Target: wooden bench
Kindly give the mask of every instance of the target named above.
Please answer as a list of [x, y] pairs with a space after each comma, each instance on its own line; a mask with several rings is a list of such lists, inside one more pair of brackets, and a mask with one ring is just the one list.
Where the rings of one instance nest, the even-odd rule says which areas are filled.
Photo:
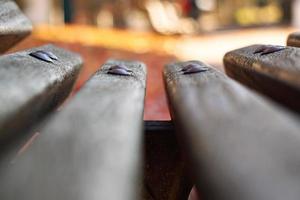
[[[179, 152], [173, 133], [173, 126], [168, 123], [146, 122], [144, 126], [146, 130], [146, 140], [142, 139], [142, 121], [145, 90], [145, 66], [138, 62], [109, 61], [96, 73], [60, 113], [53, 114], [40, 129], [40, 136], [31, 142], [31, 146], [16, 155], [15, 150], [9, 153], [10, 157], [0, 160], [0, 198], [8, 199], [70, 199], [140, 199], [143, 187], [145, 186], [144, 199], [186, 199], [192, 183], [195, 182], [202, 195], [208, 199], [270, 199], [287, 197], [291, 199], [299, 197], [297, 179], [299, 171], [294, 168], [299, 160], [298, 149], [300, 140], [299, 127], [299, 119], [285, 110], [245, 88], [209, 66], [197, 61], [170, 64], [165, 68], [164, 75], [166, 88], [175, 125], [180, 148]], [[147, 162], [145, 178], [142, 177], [142, 162]], [[143, 159], [143, 140], [146, 144], [146, 157]], [[191, 172], [191, 182], [186, 173], [188, 168]], [[184, 161], [179, 154], [184, 153]], [[170, 164], [174, 164], [173, 170]]]
[[[247, 200], [274, 200], [279, 199], [298, 200], [300, 196], [300, 167], [300, 128], [299, 117], [266, 98], [236, 82], [210, 66], [199, 61], [179, 62], [166, 65], [163, 75], [173, 121], [162, 122], [156, 121], [143, 121], [143, 113], [146, 83], [146, 65], [137, 61], [110, 60], [102, 66], [77, 94], [68, 101], [60, 112], [51, 113], [69, 94], [80, 70], [82, 63], [80, 56], [52, 45], [48, 45], [0, 57], [0, 199], [7, 200], [23, 199], [28, 200], [82, 200], [106, 199], [111, 200], [159, 199], [170, 200], [185, 200], [194, 182], [204, 199]], [[298, 49], [293, 47], [255, 45], [230, 52], [224, 58], [225, 70], [231, 77], [277, 101], [295, 111], [300, 111], [299, 96], [299, 84]], [[3, 0], [0, 3], [0, 36], [0, 53], [4, 51], [28, 34], [31, 29], [30, 23], [21, 13], [13, 1]], [[21, 136], [33, 133], [31, 138], [16, 142]]]
[[116, 199], [130, 200], [139, 199], [142, 191], [142, 178], [143, 140], [142, 129], [144, 100], [146, 83], [146, 68], [144, 64], [137, 62], [109, 61], [87, 82], [84, 87], [64, 109], [58, 114], [53, 116], [41, 131], [41, 135], [26, 152], [15, 159], [14, 164], [0, 169], [0, 198], [4, 199], [45, 200], [62, 199], [69, 200]]
[[15, 2], [11, 0], [1, 0], [0, 3], [0, 44], [1, 42], [0, 49], [0, 53], [4, 52], [12, 46], [23, 39], [24, 38], [31, 32], [32, 28], [31, 22], [23, 14], [19, 9]]
[[[80, 56], [52, 45], [39, 47], [7, 55], [0, 57], [0, 141], [1, 147], [9, 140], [21, 134], [35, 123], [43, 118], [48, 113], [56, 108], [61, 103], [62, 103], [69, 94], [79, 73], [82, 63]], [[53, 54], [56, 58], [50, 62], [32, 56], [34, 55], [42, 55], [47, 56], [41, 52]]]
[[250, 87], [266, 95], [272, 99], [290, 108], [294, 111], [300, 112], [300, 63], [299, 61], [300, 49], [295, 47], [285, 47], [270, 45], [254, 45], [236, 50], [227, 53], [224, 58], [224, 63], [226, 72], [229, 76]]
[[258, 200], [287, 199], [292, 200], [299, 199], [300, 171], [297, 166], [300, 162], [300, 128], [299, 119], [271, 102], [259, 96], [225, 76], [224, 74], [201, 62], [193, 61], [181, 63], [175, 63], [167, 65], [164, 72], [164, 78], [169, 101], [172, 118], [178, 130], [178, 138], [191, 168], [191, 174], [203, 199]]

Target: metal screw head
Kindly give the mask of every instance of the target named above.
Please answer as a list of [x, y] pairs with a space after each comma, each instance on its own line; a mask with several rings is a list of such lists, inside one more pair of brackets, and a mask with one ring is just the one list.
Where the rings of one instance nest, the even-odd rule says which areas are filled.
[[109, 68], [108, 72], [106, 73], [116, 75], [126, 76], [130, 76], [132, 72], [132, 71], [125, 66], [126, 65], [121, 64], [119, 65], [115, 65]]
[[35, 51], [37, 52], [33, 52], [29, 54], [31, 56], [38, 59], [46, 62], [53, 63], [53, 61], [47, 54], [42, 51]]
[[53, 63], [53, 60], [58, 60], [58, 57], [56, 56], [51, 52], [39, 50], [34, 52], [33, 52], [29, 54], [31, 56], [38, 59], [46, 62]]
[[49, 51], [42, 51], [45, 53], [52, 59], [54, 60], [58, 60], [58, 57], [53, 53]]
[[264, 45], [262, 46], [261, 46], [255, 50], [254, 54], [261, 53], [260, 55], [265, 55], [280, 51], [284, 50], [286, 48], [283, 46], [278, 46], [268, 45]]
[[117, 64], [119, 65], [114, 65], [110, 67], [110, 70], [117, 69], [121, 69], [125, 70], [129, 72], [133, 72], [123, 64]]
[[203, 67], [198, 64], [189, 64], [187, 65], [180, 70], [184, 73], [182, 74], [190, 74], [204, 72], [208, 70], [207, 68]]

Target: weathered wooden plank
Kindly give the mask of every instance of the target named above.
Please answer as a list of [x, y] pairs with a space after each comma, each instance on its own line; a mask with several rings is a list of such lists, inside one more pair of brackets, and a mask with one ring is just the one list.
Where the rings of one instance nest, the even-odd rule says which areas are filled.
[[145, 121], [144, 125], [145, 133], [145, 150], [144, 181], [145, 189], [149, 196], [143, 199], [152, 200], [187, 200], [193, 184], [188, 177], [188, 168], [186, 163], [181, 154], [179, 146], [177, 141], [174, 127], [172, 121]]
[[[0, 199], [47, 200], [96, 200], [100, 199], [121, 200], [130, 200], [139, 199], [143, 188], [142, 179], [142, 158], [143, 150], [142, 145], [143, 107], [144, 103], [146, 70], [145, 65], [139, 62], [108, 61], [87, 83], [68, 105], [57, 115], [53, 117], [41, 131], [40, 137], [36, 139], [31, 147], [15, 160], [13, 165], [7, 166], [2, 163], [0, 170]], [[123, 73], [124, 70], [116, 70], [116, 65], [128, 67], [129, 76], [112, 74], [107, 72]], [[112, 66], [114, 70], [110, 70]]]
[[[0, 142], [1, 146], [10, 139], [12, 139], [20, 134], [25, 130], [45, 116], [49, 112], [57, 107], [69, 94], [80, 70], [82, 64], [82, 60], [78, 55], [54, 46], [52, 45], [48, 45], [28, 50], [7, 55], [0, 57]], [[29, 55], [29, 54], [41, 50], [51, 52], [57, 56], [58, 60], [54, 60], [52, 63], [37, 59]]]
[[[182, 131], [178, 134], [179, 140], [188, 156], [197, 187], [205, 199], [215, 200], [219, 199], [228, 200], [275, 200], [280, 199], [295, 200], [300, 198], [300, 172], [299, 168], [300, 158], [300, 131], [299, 119], [271, 102], [259, 96], [212, 68], [200, 62], [193, 61], [184, 63], [176, 63], [166, 66], [164, 73], [166, 87], [175, 124]], [[191, 74], [191, 68], [184, 73], [182, 69], [192, 64], [195, 73]]]
[[4, 52], [15, 44], [20, 41], [27, 36], [27, 35], [31, 33], [32, 27], [31, 23], [27, 18], [20, 10], [14, 1], [8, 0], [1, 0], [0, 3], [0, 53]]
[[266, 95], [276, 101], [292, 109], [293, 111], [300, 112], [300, 64], [299, 60], [300, 56], [300, 49], [293, 47], [278, 47], [281, 48], [285, 48], [276, 52], [264, 54], [263, 52], [258, 53], [257, 51], [261, 50], [261, 47], [272, 51], [275, 46], [254, 45], [229, 52], [224, 57], [224, 63], [226, 72], [229, 76], [250, 87]]
[[300, 47], [300, 33], [298, 32], [294, 32], [296, 33], [293, 33], [288, 36], [287, 43], [288, 46]]

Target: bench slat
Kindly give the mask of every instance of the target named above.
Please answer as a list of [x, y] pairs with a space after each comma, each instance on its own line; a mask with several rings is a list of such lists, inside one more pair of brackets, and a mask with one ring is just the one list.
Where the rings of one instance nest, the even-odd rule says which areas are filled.
[[[0, 174], [0, 199], [49, 200], [57, 199], [70, 200], [97, 200], [101, 199], [120, 200], [130, 200], [139, 199], [143, 188], [142, 171], [142, 156], [143, 152], [142, 141], [143, 112], [146, 78], [146, 66], [140, 62], [108, 61], [86, 84], [66, 107], [58, 114], [54, 116], [41, 131], [41, 135], [25, 153], [15, 160], [14, 165], [1, 169]], [[132, 71], [130, 76], [113, 75], [107, 73], [110, 67], [116, 65], [125, 65]]]
[[300, 49], [293, 47], [287, 47], [281, 51], [276, 52], [265, 55], [259, 53], [255, 53], [262, 45], [253, 45], [247, 47], [229, 52], [224, 57], [224, 63], [226, 72], [229, 76], [250, 87], [270, 97], [276, 101], [292, 109], [293, 111], [300, 112], [300, 64], [299, 59], [300, 53]]
[[1, 0], [0, 3], [0, 53], [4, 52], [15, 44], [20, 41], [28, 35], [29, 35], [32, 29], [32, 27], [31, 23], [27, 18], [20, 10], [14, 1], [8, 0]]
[[188, 176], [188, 167], [182, 156], [176, 137], [175, 130], [172, 121], [144, 121], [145, 137], [145, 154], [144, 177], [145, 193], [148, 194], [148, 198], [143, 198], [148, 200], [152, 199], [157, 200], [179, 200], [188, 199], [188, 197], [193, 185]]
[[[52, 45], [48, 45], [28, 50], [7, 55], [0, 57], [0, 143], [1, 145], [8, 140], [18, 135], [45, 116], [49, 112], [57, 107], [68, 96], [79, 73], [82, 64], [82, 60], [78, 55], [54, 46]], [[42, 50], [51, 52], [57, 56], [58, 60], [52, 63], [49, 63], [35, 58], [29, 55], [31, 53], [39, 50]]]
[[288, 36], [287, 43], [288, 46], [300, 47], [300, 33], [298, 32], [294, 33], [293, 33]]
[[[203, 195], [203, 199], [246, 200], [264, 200], [285, 199], [294, 200], [300, 198], [300, 171], [298, 167], [300, 162], [300, 131], [299, 120], [289, 113], [240, 85], [214, 69], [200, 62], [192, 61], [184, 63], [176, 63], [165, 66], [164, 78], [172, 115], [175, 122], [176, 127], [180, 129], [179, 140], [186, 153], [192, 167], [192, 173], [195, 179], [196, 185]], [[191, 74], [183, 74], [182, 69], [189, 64], [199, 65], [202, 72]]]

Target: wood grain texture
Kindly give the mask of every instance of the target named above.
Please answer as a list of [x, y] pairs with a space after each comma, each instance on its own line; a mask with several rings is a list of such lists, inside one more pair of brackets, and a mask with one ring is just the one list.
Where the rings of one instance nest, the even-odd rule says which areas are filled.
[[294, 32], [296, 33], [293, 33], [288, 36], [287, 43], [288, 46], [299, 47], [300, 47], [300, 33], [298, 32]]
[[[291, 200], [296, 200], [300, 198], [300, 172], [299, 168], [300, 160], [300, 132], [299, 119], [265, 99], [257, 95], [209, 66], [197, 61], [193, 61], [185, 63], [174, 63], [166, 66], [164, 73], [166, 88], [170, 103], [171, 113], [176, 125], [181, 131], [178, 136], [191, 164], [196, 185], [204, 199], [215, 200], [278, 200], [282, 199]], [[206, 72], [187, 75], [183, 75], [180, 69], [191, 63], [198, 64], [203, 67], [209, 67]]]
[[145, 156], [144, 177], [145, 191], [147, 191], [149, 196], [143, 199], [152, 200], [187, 200], [193, 185], [188, 176], [188, 169], [187, 164], [183, 158], [177, 141], [174, 127], [172, 121], [145, 121], [144, 125], [145, 129]]
[[32, 29], [32, 27], [31, 23], [27, 17], [22, 13], [14, 1], [10, 0], [1, 0], [0, 3], [0, 53], [4, 52], [15, 44], [20, 41], [28, 35], [29, 35]]
[[[142, 143], [143, 110], [146, 79], [146, 66], [139, 62], [111, 61], [106, 63], [86, 84], [66, 107], [57, 115], [53, 116], [41, 131], [41, 136], [34, 141], [31, 147], [15, 160], [14, 165], [0, 164], [0, 199], [47, 200], [97, 200], [101, 199], [118, 200], [132, 200], [140, 198], [143, 186], [142, 177], [142, 156], [143, 152]], [[112, 65], [124, 63], [133, 72], [133, 76], [123, 76], [107, 74], [108, 70]]]
[[229, 52], [224, 56], [224, 63], [226, 72], [229, 76], [250, 87], [256, 90], [296, 112], [300, 112], [300, 64], [299, 60], [300, 56], [300, 49], [293, 47], [286, 47], [284, 50], [266, 55], [254, 54], [254, 52], [262, 45], [253, 45], [247, 47]]
[[[17, 136], [44, 117], [48, 113], [56, 108], [68, 96], [79, 73], [82, 64], [82, 60], [78, 55], [52, 45], [49, 45], [7, 55], [0, 57], [0, 143], [2, 147], [4, 142]], [[48, 63], [30, 56], [29, 54], [38, 50], [45, 50], [50, 51], [56, 55], [59, 59], [53, 63]]]

